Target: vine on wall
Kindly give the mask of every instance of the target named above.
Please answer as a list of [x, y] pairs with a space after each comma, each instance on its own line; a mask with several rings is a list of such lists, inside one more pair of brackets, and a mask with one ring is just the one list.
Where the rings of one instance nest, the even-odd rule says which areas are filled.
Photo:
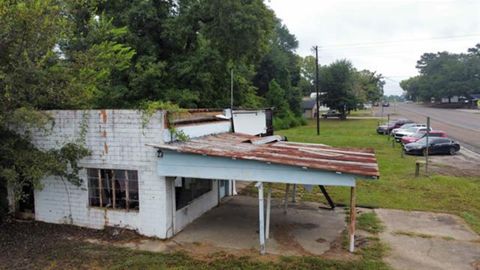
[[153, 102], [147, 102], [142, 105], [142, 131], [146, 128], [152, 116], [159, 110], [163, 110], [168, 112], [167, 117], [168, 115], [169, 127], [168, 129], [171, 137], [171, 141], [187, 141], [191, 138], [181, 130], [179, 130], [174, 126], [173, 121], [173, 117], [178, 114], [188, 113], [188, 111], [179, 107], [178, 105], [168, 102], [155, 101]]

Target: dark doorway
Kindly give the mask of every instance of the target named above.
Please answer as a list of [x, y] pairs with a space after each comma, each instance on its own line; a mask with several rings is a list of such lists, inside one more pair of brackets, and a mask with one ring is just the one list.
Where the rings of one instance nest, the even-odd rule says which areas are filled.
[[34, 189], [32, 184], [28, 184], [24, 186], [23, 186], [22, 190], [23, 192], [23, 196], [20, 200], [18, 204], [18, 210], [16, 214], [17, 217], [23, 219], [34, 219], [35, 208], [34, 205]]

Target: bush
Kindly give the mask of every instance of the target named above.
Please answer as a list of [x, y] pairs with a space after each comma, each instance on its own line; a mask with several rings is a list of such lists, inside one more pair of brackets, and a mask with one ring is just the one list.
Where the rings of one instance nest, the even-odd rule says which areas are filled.
[[275, 130], [280, 130], [287, 129], [307, 124], [307, 121], [302, 117], [297, 117], [292, 114], [293, 113], [289, 113], [282, 117], [274, 117], [273, 122], [274, 131]]

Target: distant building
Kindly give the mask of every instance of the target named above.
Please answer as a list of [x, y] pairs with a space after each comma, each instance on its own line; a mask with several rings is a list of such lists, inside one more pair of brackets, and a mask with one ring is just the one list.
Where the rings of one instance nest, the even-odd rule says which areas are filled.
[[[316, 99], [314, 94], [313, 97], [304, 97], [302, 100], [302, 105], [301, 103], [303, 117], [308, 118], [306, 119], [315, 118], [316, 110]], [[328, 107], [321, 105], [320, 106], [319, 110], [322, 111], [328, 111], [329, 109]]]

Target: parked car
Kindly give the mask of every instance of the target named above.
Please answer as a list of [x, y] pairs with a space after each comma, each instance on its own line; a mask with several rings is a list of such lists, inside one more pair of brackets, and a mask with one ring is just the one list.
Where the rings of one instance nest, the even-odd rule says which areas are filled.
[[405, 124], [398, 128], [393, 129], [391, 133], [393, 137], [398, 131], [409, 129], [407, 128], [416, 127], [426, 127], [426, 124], [410, 123], [406, 123], [408, 124]]
[[331, 110], [327, 111], [327, 113], [321, 114], [322, 118], [326, 119], [330, 117], [334, 117], [342, 119], [346, 119], [346, 115], [336, 110]]
[[413, 121], [406, 119], [399, 119], [397, 120], [393, 120], [385, 124], [381, 125], [377, 127], [377, 133], [380, 134], [390, 134], [393, 129], [398, 128], [405, 124], [409, 123], [413, 123]]
[[389, 107], [390, 105], [388, 101], [386, 102], [385, 102], [381, 105], [384, 107]]
[[[428, 155], [439, 154], [448, 154], [453, 155], [457, 153], [460, 149], [460, 145], [456, 142], [449, 138], [442, 138], [437, 137], [433, 138], [429, 138], [428, 147]], [[423, 138], [415, 142], [404, 145], [404, 149], [405, 153], [415, 155], [425, 155], [427, 152], [427, 138]]]
[[[427, 127], [410, 127], [410, 128], [396, 132], [394, 136], [396, 142], [401, 142], [401, 138], [405, 136], [409, 136], [413, 135], [417, 133], [426, 133], [427, 129]], [[429, 128], [430, 132], [432, 130], [431, 127]]]
[[[401, 142], [402, 144], [406, 144], [410, 143], [415, 142], [427, 136], [426, 132], [420, 132], [409, 136], [405, 136], [401, 138]], [[431, 130], [429, 133], [429, 138], [440, 137], [444, 138], [448, 137], [447, 133], [443, 132], [445, 131], [437, 130]]]

